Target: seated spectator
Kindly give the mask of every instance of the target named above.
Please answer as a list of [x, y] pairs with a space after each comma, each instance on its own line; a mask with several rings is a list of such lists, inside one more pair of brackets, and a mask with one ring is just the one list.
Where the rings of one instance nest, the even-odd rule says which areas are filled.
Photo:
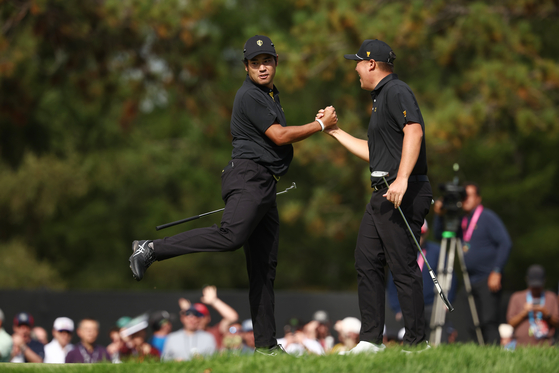
[[208, 356], [216, 353], [216, 341], [212, 334], [199, 329], [201, 320], [205, 316], [192, 306], [189, 309], [180, 311], [180, 320], [185, 328], [169, 334], [165, 343], [162, 356], [162, 360], [167, 361], [183, 361], [190, 360], [197, 356]]
[[313, 322], [317, 323], [315, 331], [315, 338], [321, 345], [326, 353], [330, 352], [334, 345], [334, 339], [330, 333], [330, 323], [327, 311], [319, 310], [314, 313], [313, 318]]
[[162, 354], [164, 345], [167, 337], [172, 331], [172, 318], [168, 311], [156, 311], [151, 315], [150, 319], [150, 323], [153, 333], [153, 334], [149, 340], [149, 343], [158, 350], [160, 354]]
[[248, 349], [250, 354], [254, 353], [255, 347], [255, 342], [253, 328], [253, 324], [251, 319], [247, 319], [242, 322], [241, 327], [242, 333], [243, 343], [248, 353]]
[[528, 289], [513, 293], [510, 299], [507, 312], [507, 321], [514, 329], [514, 337], [518, 346], [533, 345], [551, 345], [556, 328], [559, 324], [559, 306], [557, 297], [554, 293], [544, 290], [545, 276], [545, 271], [543, 267], [539, 265], [531, 265], [528, 270], [526, 278]]
[[359, 337], [361, 326], [360, 320], [354, 317], [347, 317], [342, 320], [340, 320], [335, 324], [334, 328], [338, 333], [338, 338], [340, 342], [332, 348], [331, 353], [344, 354], [349, 351], [356, 346], [359, 342]]
[[131, 320], [123, 329], [120, 333], [123, 338], [129, 339], [132, 350], [130, 355], [130, 359], [137, 362], [142, 362], [145, 360], [159, 360], [160, 354], [156, 348], [145, 341], [147, 336], [146, 331], [148, 324], [149, 314], [143, 314]]
[[501, 347], [505, 349], [506, 350], [510, 350], [510, 351], [514, 350], [516, 346], [516, 342], [513, 337], [514, 329], [511, 325], [507, 324], [500, 324], [499, 327], [499, 332], [501, 340], [500, 343]]
[[219, 350], [223, 353], [228, 354], [238, 355], [243, 354], [243, 346], [242, 327], [239, 322], [232, 322], [224, 335], [222, 342], [222, 348]]
[[[195, 303], [193, 306], [204, 315], [200, 322], [200, 329], [210, 333], [213, 335], [218, 349], [221, 349], [223, 337], [231, 323], [238, 320], [238, 313], [230, 306], [217, 297], [217, 290], [215, 286], [207, 286], [203, 288], [203, 295], [200, 299], [202, 303]], [[216, 325], [210, 326], [211, 318], [210, 313], [206, 305], [213, 307], [219, 314], [223, 318]], [[192, 303], [182, 297], [179, 301], [180, 310], [186, 310], [190, 308]]]
[[[324, 355], [324, 350], [318, 341], [315, 339], [308, 338], [304, 331], [304, 325], [302, 325], [298, 319], [292, 318], [284, 328], [285, 336], [277, 340], [277, 344], [282, 346], [287, 353], [291, 355], [298, 356], [305, 354], [309, 354]], [[311, 329], [317, 327], [313, 326]]]
[[95, 343], [99, 333], [99, 322], [90, 318], [86, 318], [81, 320], [77, 329], [77, 334], [81, 341], [67, 354], [65, 361], [67, 363], [86, 363], [111, 362], [111, 358], [105, 347]]
[[73, 349], [73, 345], [71, 344], [72, 334], [74, 330], [74, 324], [72, 320], [66, 317], [60, 317], [55, 319], [52, 330], [53, 338], [51, 342], [45, 345], [44, 349], [45, 353], [44, 363], [56, 363], [60, 364], [65, 362], [66, 355]]
[[12, 335], [13, 345], [11, 356], [11, 362], [19, 363], [23, 362], [42, 363], [44, 358], [44, 345], [41, 343], [31, 338], [31, 329], [34, 325], [33, 317], [30, 314], [23, 312], [16, 314], [13, 323], [13, 328], [14, 334]]
[[0, 362], [9, 362], [11, 358], [11, 354], [13, 346], [12, 337], [7, 333], [3, 327], [4, 319], [4, 314], [0, 308]]

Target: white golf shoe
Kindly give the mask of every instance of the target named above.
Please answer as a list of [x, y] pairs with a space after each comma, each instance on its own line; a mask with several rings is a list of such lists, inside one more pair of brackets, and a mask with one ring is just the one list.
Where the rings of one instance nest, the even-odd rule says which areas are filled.
[[374, 344], [370, 342], [362, 341], [361, 340], [354, 348], [349, 351], [344, 352], [339, 354], [349, 355], [352, 354], [361, 354], [363, 353], [368, 354], [381, 352], [385, 350], [386, 346], [383, 344]]

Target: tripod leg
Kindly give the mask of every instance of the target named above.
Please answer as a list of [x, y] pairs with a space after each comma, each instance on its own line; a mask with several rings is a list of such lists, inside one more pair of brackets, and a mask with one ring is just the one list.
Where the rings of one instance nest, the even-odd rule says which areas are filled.
[[[435, 296], [432, 308], [432, 312], [430, 320], [430, 341], [435, 347], [440, 343], [441, 335], [440, 331], [441, 327], [440, 320], [440, 316], [441, 312], [444, 312], [445, 307], [440, 297]], [[442, 276], [441, 280], [441, 284], [445, 284], [444, 277], [445, 276], [444, 269], [444, 265], [446, 257], [446, 252], [448, 241], [446, 238], [443, 238], [441, 245], [437, 267], [437, 271], [439, 278]]]
[[481, 331], [479, 319], [473, 295], [470, 281], [465, 262], [460, 240], [457, 241], [460, 246], [458, 249], [458, 256], [460, 261], [461, 269], [463, 273], [465, 288], [467, 292], [469, 304], [472, 316], [473, 321], [476, 331], [476, 333], [479, 345], [483, 346], [484, 344], [483, 336]]

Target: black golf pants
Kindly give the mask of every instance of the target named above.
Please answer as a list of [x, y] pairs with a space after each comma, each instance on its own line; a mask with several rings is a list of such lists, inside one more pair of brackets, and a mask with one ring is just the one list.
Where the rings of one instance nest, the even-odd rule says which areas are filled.
[[250, 160], [242, 159], [232, 159], [222, 172], [222, 199], [226, 202], [220, 226], [215, 225], [211, 227], [195, 229], [159, 240], [154, 240], [154, 252], [157, 260], [163, 260], [181, 255], [199, 252], [217, 252], [232, 251], [244, 247], [250, 286], [249, 291], [249, 299], [255, 337], [255, 347], [272, 347], [276, 345], [276, 327], [274, 313], [274, 283], [276, 271], [279, 239], [279, 219], [276, 201], [276, 182], [272, 174], [264, 167]]
[[[405, 329], [404, 344], [415, 345], [425, 340], [425, 324], [422, 274], [417, 262], [418, 249], [398, 210], [383, 195], [388, 189], [384, 189], [373, 193], [362, 220], [357, 240], [355, 255], [355, 265], [358, 276], [358, 296], [362, 322], [360, 336], [360, 340], [378, 344], [382, 343], [385, 320], [385, 265], [387, 264], [393, 275], [403, 316]], [[401, 208], [416, 238], [419, 243], [421, 227], [430, 207], [432, 196], [430, 182], [409, 182], [407, 190], [402, 201]]]

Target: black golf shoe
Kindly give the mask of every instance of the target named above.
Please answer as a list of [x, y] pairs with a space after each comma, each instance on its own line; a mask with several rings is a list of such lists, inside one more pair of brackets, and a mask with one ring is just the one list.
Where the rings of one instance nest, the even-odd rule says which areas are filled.
[[267, 356], [276, 356], [286, 354], [288, 353], [284, 350], [283, 346], [279, 344], [271, 348], [256, 348], [255, 351], [256, 353], [261, 354]]
[[133, 277], [138, 281], [142, 279], [147, 268], [155, 261], [155, 257], [152, 248], [148, 245], [153, 241], [149, 240], [135, 240], [132, 244], [133, 253], [129, 259], [131, 269], [133, 273]]

